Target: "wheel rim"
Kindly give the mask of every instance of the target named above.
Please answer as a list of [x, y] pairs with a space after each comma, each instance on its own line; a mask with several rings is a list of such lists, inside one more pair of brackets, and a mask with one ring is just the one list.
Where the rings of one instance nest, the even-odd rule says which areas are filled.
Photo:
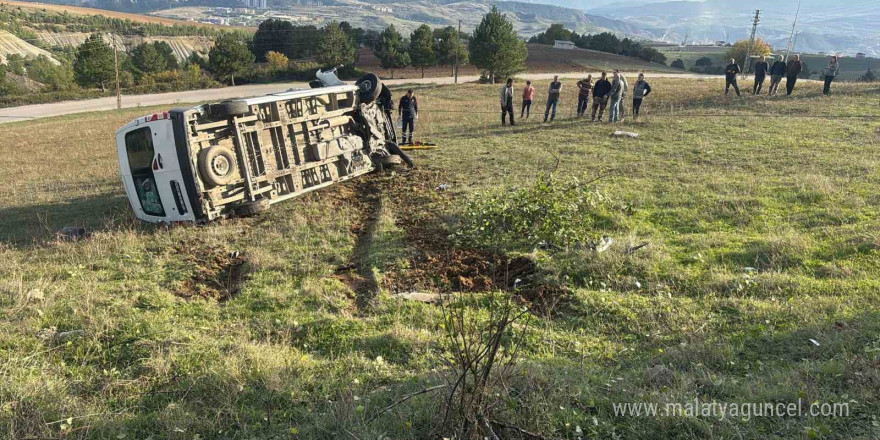
[[211, 162], [211, 171], [219, 177], [225, 177], [229, 173], [231, 168], [231, 164], [229, 160], [226, 156], [222, 155], [218, 155], [213, 158]]

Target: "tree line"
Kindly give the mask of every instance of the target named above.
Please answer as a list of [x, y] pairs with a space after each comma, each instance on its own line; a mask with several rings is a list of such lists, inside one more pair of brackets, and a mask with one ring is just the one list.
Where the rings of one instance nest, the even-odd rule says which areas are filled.
[[663, 53], [651, 47], [646, 47], [634, 40], [627, 38], [620, 39], [615, 34], [608, 32], [590, 35], [586, 34], [581, 35], [565, 28], [562, 24], [552, 24], [546, 31], [536, 35], [529, 39], [529, 43], [549, 45], [554, 45], [555, 40], [570, 41], [574, 43], [576, 47], [604, 52], [641, 59], [645, 61], [666, 64], [667, 58]]

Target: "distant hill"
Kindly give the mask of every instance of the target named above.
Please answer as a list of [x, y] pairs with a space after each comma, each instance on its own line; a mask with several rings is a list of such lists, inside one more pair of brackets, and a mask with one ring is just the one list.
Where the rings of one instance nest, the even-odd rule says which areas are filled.
[[[787, 47], [795, 12], [796, 1], [785, 2], [760, 0], [707, 0], [703, 1], [669, 1], [635, 5], [630, 2], [620, 3], [589, 9], [589, 13], [621, 20], [649, 31], [652, 37], [658, 40], [679, 43], [686, 39], [690, 42], [732, 41], [747, 38], [755, 8], [762, 11], [758, 34], [777, 48]], [[798, 23], [799, 35], [796, 50], [808, 52], [840, 52], [852, 55], [858, 52], [880, 57], [880, 0], [851, 0], [843, 2], [829, 2], [825, 0], [803, 0]]]

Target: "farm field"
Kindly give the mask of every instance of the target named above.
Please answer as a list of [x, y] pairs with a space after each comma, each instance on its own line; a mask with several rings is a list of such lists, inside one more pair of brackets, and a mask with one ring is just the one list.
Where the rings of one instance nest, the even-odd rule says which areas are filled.
[[[130, 212], [117, 172], [113, 132], [131, 119], [163, 108], [144, 108], [66, 116], [0, 125], [6, 153], [0, 161], [0, 344], [0, 432], [9, 439], [228, 439], [451, 438], [455, 428], [443, 424], [445, 400], [457, 364], [449, 317], [458, 310], [478, 331], [498, 305], [511, 298], [523, 314], [502, 341], [504, 367], [485, 395], [487, 416], [506, 439], [878, 438], [880, 432], [880, 116], [878, 84], [835, 84], [832, 97], [822, 96], [819, 82], [803, 82], [792, 97], [723, 97], [721, 79], [650, 78], [654, 92], [645, 100], [642, 121], [608, 125], [572, 118], [577, 96], [573, 81], [565, 81], [557, 120], [541, 125], [544, 94], [539, 92], [530, 117], [513, 127], [500, 127], [497, 85], [417, 86], [420, 111], [416, 140], [437, 142], [439, 148], [410, 152], [418, 167], [378, 173], [277, 205], [263, 215], [196, 226], [158, 227], [138, 223]], [[671, 416], [643, 417], [614, 415], [615, 403], [686, 403], [694, 401], [848, 404], [846, 417]], [[412, 291], [457, 294], [444, 307], [394, 297]], [[91, 234], [79, 242], [58, 241], [53, 233], [66, 226], [84, 226]], [[640, 133], [638, 139], [610, 137], [616, 128]], [[607, 247], [600, 253], [591, 245], [601, 236]]]

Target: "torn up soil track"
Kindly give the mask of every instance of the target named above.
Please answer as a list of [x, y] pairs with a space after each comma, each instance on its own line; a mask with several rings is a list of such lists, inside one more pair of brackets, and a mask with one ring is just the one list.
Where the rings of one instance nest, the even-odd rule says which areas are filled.
[[336, 276], [350, 287], [355, 294], [358, 308], [363, 309], [373, 300], [378, 293], [379, 287], [372, 271], [367, 262], [370, 247], [378, 224], [378, 220], [382, 207], [382, 200], [374, 179], [367, 177], [358, 181], [339, 185], [332, 195], [335, 205], [347, 204], [354, 204], [356, 216], [350, 231], [356, 236], [355, 243], [350, 262], [336, 269]]
[[212, 299], [222, 302], [230, 299], [239, 293], [245, 274], [246, 256], [237, 252], [231, 252], [225, 248], [209, 244], [199, 239], [194, 239], [179, 244], [174, 247], [174, 252], [182, 256], [187, 266], [192, 268], [192, 275], [175, 291], [176, 295], [185, 298], [199, 298]]
[[[400, 170], [393, 174], [371, 175], [353, 188], [355, 194], [349, 195], [360, 211], [360, 220], [354, 230], [358, 237], [352, 264], [339, 268], [350, 272], [355, 269], [359, 279], [347, 281], [358, 294], [359, 305], [363, 305], [361, 298], [372, 298], [380, 287], [372, 277], [371, 269], [362, 263], [374, 230], [377, 217], [384, 201], [395, 218], [396, 226], [405, 232], [408, 267], [383, 274], [381, 287], [392, 293], [421, 292], [465, 292], [516, 291], [518, 297], [537, 306], [555, 304], [568, 293], [565, 289], [540, 282], [537, 267], [532, 259], [525, 257], [511, 257], [487, 250], [457, 244], [450, 237], [451, 214], [456, 195], [443, 184], [451, 184], [453, 189], [457, 183], [448, 181], [438, 172], [423, 167], [414, 169]], [[369, 290], [373, 293], [368, 296], [363, 289]]]

